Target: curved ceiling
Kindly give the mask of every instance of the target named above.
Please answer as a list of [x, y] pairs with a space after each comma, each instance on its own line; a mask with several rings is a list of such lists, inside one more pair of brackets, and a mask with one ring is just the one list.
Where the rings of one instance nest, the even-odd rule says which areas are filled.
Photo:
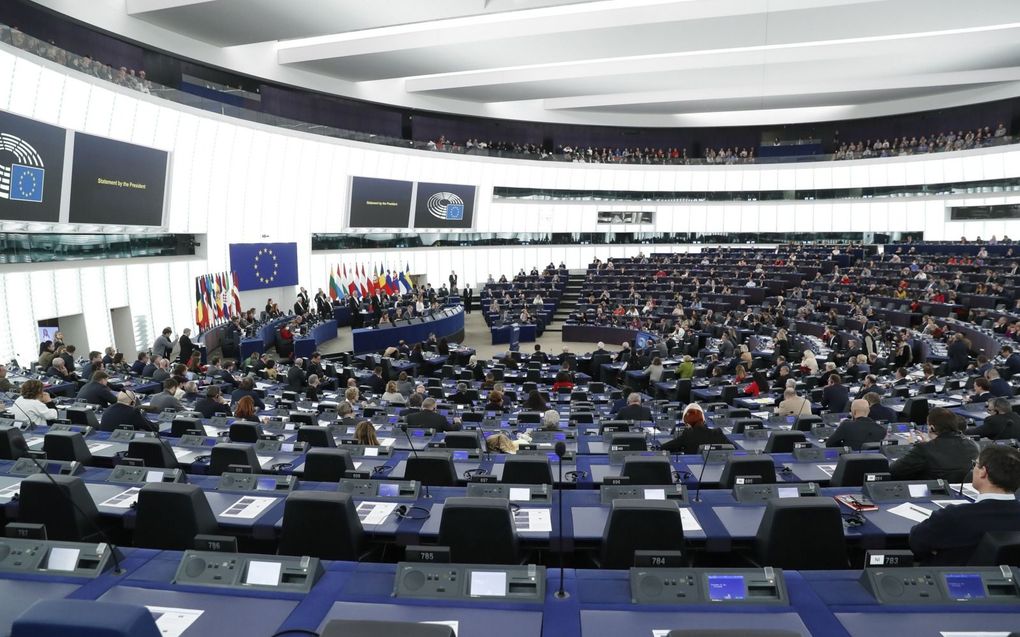
[[637, 126], [694, 126], [772, 124], [866, 117], [967, 104], [1020, 95], [1020, 1], [1000, 0], [967, 3], [956, 0], [449, 0], [95, 0], [37, 0], [40, 4], [115, 33], [197, 60], [263, 78], [372, 101], [454, 113], [539, 121]]

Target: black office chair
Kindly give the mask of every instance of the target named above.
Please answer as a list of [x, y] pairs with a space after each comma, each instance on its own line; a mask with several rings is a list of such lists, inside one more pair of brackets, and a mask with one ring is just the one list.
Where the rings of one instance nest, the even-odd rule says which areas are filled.
[[609, 440], [609, 448], [613, 450], [638, 451], [647, 451], [647, 440], [645, 434], [641, 433], [611, 433]]
[[86, 465], [91, 464], [92, 460], [92, 455], [81, 433], [69, 431], [50, 431], [44, 435], [43, 449], [48, 459], [67, 461], [76, 461]]
[[761, 565], [794, 570], [819, 570], [848, 568], [848, 560], [841, 513], [838, 504], [833, 500], [826, 498], [788, 498], [769, 500], [756, 535], [756, 557]]
[[94, 409], [81, 407], [68, 407], [66, 410], [66, 418], [70, 420], [71, 424], [96, 428], [100, 425]]
[[261, 433], [261, 425], [250, 422], [233, 422], [229, 428], [229, 440], [234, 443], [254, 443], [258, 441]]
[[313, 426], [301, 426], [298, 430], [297, 437], [297, 441], [307, 443], [310, 448], [331, 448], [336, 446], [335, 440], [329, 430], [325, 427]]
[[772, 457], [767, 455], [741, 456], [730, 455], [727, 459], [721, 475], [719, 489], [732, 489], [737, 477], [746, 476], [754, 477], [759, 484], [774, 484], [776, 480], [775, 466]]
[[750, 419], [752, 417], [749, 409], [743, 408], [731, 408], [726, 411], [726, 416], [733, 419], [742, 418]]
[[738, 397], [739, 389], [736, 385], [724, 385], [720, 387], [720, 401], [725, 403], [730, 404]]
[[837, 462], [836, 467], [829, 482], [830, 487], [850, 487], [863, 485], [865, 475], [871, 473], [887, 473], [889, 469], [889, 459], [882, 454], [845, 454], [840, 456]]
[[170, 435], [173, 437], [182, 437], [186, 432], [195, 430], [200, 431], [204, 431], [199, 419], [186, 417], [175, 417], [171, 424], [171, 428]]
[[71, 476], [34, 474], [21, 481], [19, 500], [19, 521], [25, 523], [44, 524], [48, 539], [63, 541], [80, 541], [85, 537], [95, 534], [99, 521], [99, 512], [82, 479]]
[[765, 453], [792, 453], [796, 443], [806, 442], [806, 437], [804, 433], [800, 431], [773, 431], [770, 435], [766, 443], [764, 450]]
[[522, 484], [533, 485], [546, 484], [550, 485], [554, 482], [550, 463], [547, 457], [539, 456], [508, 456], [504, 462], [501, 482], [511, 484]]
[[663, 500], [614, 500], [603, 533], [599, 567], [610, 569], [626, 569], [634, 565], [634, 553], [638, 550], [663, 550], [678, 551], [684, 549], [684, 533], [679, 506], [675, 501]]
[[0, 459], [9, 460], [16, 460], [26, 454], [25, 450], [27, 446], [22, 433], [17, 427], [7, 427], [0, 430]]
[[146, 467], [175, 469], [179, 468], [179, 463], [167, 444], [153, 438], [141, 438], [129, 442], [128, 446], [127, 457], [140, 459]]
[[450, 547], [452, 561], [456, 563], [491, 564], [517, 564], [520, 560], [519, 542], [509, 500], [500, 498], [455, 497], [446, 499], [443, 507], [438, 540], [438, 545]]
[[218, 443], [212, 449], [208, 475], [221, 475], [232, 465], [248, 466], [253, 473], [259, 473], [261, 469], [254, 447], [247, 444], [225, 443]]
[[794, 430], [805, 432], [810, 432], [815, 426], [823, 423], [822, 417], [815, 415], [807, 415], [807, 416], [794, 417]]
[[306, 453], [302, 477], [303, 481], [324, 482], [339, 482], [344, 476], [345, 472], [354, 470], [354, 464], [349, 450], [338, 448], [314, 447]]
[[452, 459], [448, 454], [423, 452], [408, 456], [405, 467], [404, 480], [418, 480], [421, 484], [431, 486], [457, 486], [458, 478], [456, 468]]
[[674, 485], [672, 466], [666, 458], [662, 457], [628, 457], [623, 460], [622, 475], [629, 479], [629, 483], [639, 485]]
[[194, 539], [197, 535], [218, 533], [218, 523], [203, 490], [196, 485], [179, 483], [147, 483], [139, 491], [136, 509], [136, 518], [133, 543], [136, 547], [169, 550], [186, 550], [195, 547]]
[[523, 424], [541, 424], [543, 414], [539, 412], [520, 412], [517, 416], [518, 423]]
[[732, 433], [737, 434], [742, 434], [750, 428], [762, 428], [763, 422], [756, 418], [741, 418], [736, 420], [731, 421]]
[[291, 493], [286, 499], [278, 553], [282, 555], [302, 556], [307, 555], [330, 560], [358, 561], [364, 542], [364, 530], [359, 518], [354, 500], [349, 494], [336, 492], [301, 491]]
[[321, 633], [321, 637], [455, 637], [454, 629], [449, 626], [445, 625], [395, 621], [334, 619], [327, 622]]
[[462, 431], [460, 432], [449, 432], [445, 434], [444, 441], [446, 447], [452, 449], [461, 449], [476, 450], [480, 449], [480, 439], [477, 431]]
[[905, 400], [901, 416], [901, 420], [919, 425], [924, 425], [927, 421], [928, 414], [930, 409], [928, 399], [919, 397], [912, 397]]
[[1020, 567], [1020, 532], [986, 532], [978, 544], [970, 558], [969, 565], [976, 566], [994, 566], [1005, 565]]

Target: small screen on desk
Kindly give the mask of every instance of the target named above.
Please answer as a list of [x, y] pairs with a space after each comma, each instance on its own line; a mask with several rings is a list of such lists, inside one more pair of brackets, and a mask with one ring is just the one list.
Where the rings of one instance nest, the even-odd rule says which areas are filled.
[[288, 453], [290, 453], [294, 451], [294, 444], [292, 443], [282, 443], [281, 446], [281, 451]]
[[744, 576], [739, 575], [707, 575], [709, 597], [711, 601], [744, 600], [746, 597], [746, 588]]
[[261, 491], [275, 491], [277, 486], [275, 478], [258, 478], [256, 482], [256, 490]]
[[547, 456], [549, 460], [555, 462], [559, 460], [559, 456], [554, 452], [548, 452]]
[[211, 447], [216, 445], [217, 441], [215, 438], [204, 438], [201, 445]]
[[453, 460], [458, 461], [468, 460], [468, 451], [453, 451]]
[[399, 494], [399, 485], [390, 483], [383, 483], [378, 485], [378, 495], [386, 497], [397, 497]]
[[74, 571], [77, 567], [80, 550], [71, 548], [52, 548], [47, 556], [46, 569], [56, 571]]
[[566, 433], [557, 433], [555, 434], [554, 435], [554, 439], [560, 441], [565, 441], [566, 439]]
[[48, 463], [46, 466], [46, 473], [51, 474], [55, 474], [59, 475], [62, 469], [62, 465], [58, 463]]
[[960, 601], [975, 599], [982, 599], [986, 597], [984, 586], [980, 575], [975, 573], [954, 573], [945, 575], [945, 580], [947, 591], [950, 597], [955, 600]]
[[910, 431], [911, 425], [907, 424], [897, 424], [896, 427], [896, 431], [902, 433]]
[[778, 487], [777, 492], [779, 498], [795, 498], [799, 497], [799, 489], [796, 487]]
[[411, 435], [419, 437], [424, 436], [424, 430], [413, 430]]
[[469, 593], [471, 597], [505, 597], [507, 593], [507, 576], [506, 572], [472, 571], [470, 575], [470, 582]]

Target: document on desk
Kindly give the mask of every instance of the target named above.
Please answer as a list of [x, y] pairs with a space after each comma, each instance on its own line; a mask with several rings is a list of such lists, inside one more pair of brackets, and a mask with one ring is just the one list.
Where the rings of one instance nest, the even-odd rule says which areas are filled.
[[453, 632], [453, 636], [457, 637], [459, 630], [459, 620], [450, 620], [448, 621], [424, 621], [419, 623], [425, 624], [429, 624], [446, 626], [450, 628]]
[[260, 456], [258, 455], [256, 456], [260, 466], [264, 469], [269, 468], [269, 464], [271, 463], [275, 456]]
[[0, 499], [5, 500], [9, 500], [16, 496], [20, 495], [20, 482], [19, 482], [0, 490]]
[[208, 425], [202, 425], [203, 430], [206, 436], [211, 437], [217, 437], [219, 430], [218, 428]]
[[932, 503], [944, 509], [948, 506], [952, 506], [964, 504], [969, 504], [971, 501], [964, 499], [948, 499], [944, 500], [933, 500]]
[[356, 508], [360, 520], [363, 526], [373, 526], [383, 524], [389, 516], [397, 508], [397, 503], [385, 502], [362, 501]]
[[162, 637], [181, 637], [187, 630], [204, 612], [203, 610], [150, 606], [146, 606], [153, 617]]
[[552, 529], [551, 520], [551, 513], [550, 509], [542, 508], [520, 508], [514, 515], [515, 527], [518, 532], [547, 533], [551, 533]]
[[684, 532], [702, 531], [700, 524], [691, 509], [681, 507], [680, 509], [682, 526]]
[[269, 497], [243, 496], [228, 507], [224, 512], [220, 514], [222, 517], [244, 519], [255, 519], [267, 509], [278, 501], [277, 498]]
[[392, 447], [395, 442], [396, 438], [390, 438], [385, 437], [381, 438], [378, 438], [379, 446], [382, 447]]
[[955, 485], [955, 491], [961, 495], [971, 499], [976, 499], [979, 493], [974, 487], [972, 483], [967, 483], [962, 485], [962, 493], [961, 493], [959, 485]]
[[940, 631], [941, 637], [1009, 637], [1012, 633], [1004, 631]]
[[816, 466], [823, 472], [827, 475], [831, 477], [833, 475], [837, 465], [831, 464], [820, 464]]
[[140, 488], [136, 487], [132, 487], [100, 503], [99, 506], [104, 506], [122, 509], [127, 509], [134, 505], [137, 501]]
[[173, 447], [172, 450], [175, 458], [179, 460], [189, 455], [192, 451], [188, 449], [179, 448]]
[[41, 438], [36, 438], [28, 441], [27, 444], [28, 447], [37, 447], [42, 446], [44, 442], [44, 438], [40, 437]]
[[912, 503], [904, 503], [888, 509], [889, 513], [917, 522], [921, 522], [927, 520], [933, 511]]
[[112, 447], [112, 444], [108, 444], [93, 442], [87, 444], [88, 450], [94, 454], [109, 448]]

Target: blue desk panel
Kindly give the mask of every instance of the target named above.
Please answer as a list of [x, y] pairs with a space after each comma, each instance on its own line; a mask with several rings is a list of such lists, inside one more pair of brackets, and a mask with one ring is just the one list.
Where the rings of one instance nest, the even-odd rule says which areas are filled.
[[353, 341], [353, 349], [355, 354], [384, 350], [386, 347], [395, 346], [402, 340], [410, 344], [425, 341], [430, 333], [435, 333], [437, 338], [450, 337], [464, 333], [464, 312], [462, 306], [458, 308], [448, 316], [443, 316], [426, 322], [408, 325], [377, 328], [352, 329]]
[[[513, 329], [513, 325], [503, 325], [505, 326], [491, 328], [491, 344], [509, 344]], [[519, 342], [534, 342], [536, 339], [537, 328], [535, 324], [518, 324], [519, 330]]]

